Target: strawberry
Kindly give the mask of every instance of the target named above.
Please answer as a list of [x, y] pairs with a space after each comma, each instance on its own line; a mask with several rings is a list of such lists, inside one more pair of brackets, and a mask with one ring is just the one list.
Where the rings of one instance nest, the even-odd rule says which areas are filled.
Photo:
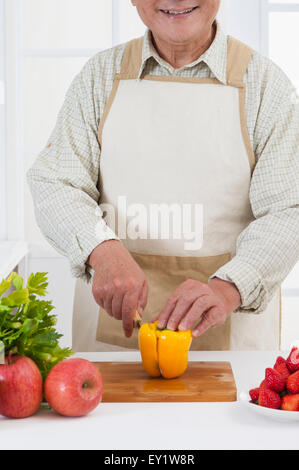
[[289, 376], [287, 380], [287, 384], [286, 384], [288, 391], [292, 393], [293, 394], [298, 394], [299, 392], [299, 371], [297, 371]]
[[290, 375], [290, 373], [286, 364], [286, 362], [282, 363], [281, 363], [276, 367], [275, 371], [276, 370], [286, 381]]
[[266, 371], [265, 381], [268, 388], [274, 391], [279, 393], [282, 392], [286, 385], [286, 379], [280, 374], [275, 370], [271, 368], [267, 368]]
[[286, 361], [287, 365], [288, 368], [291, 373], [299, 370], [299, 350], [297, 347], [293, 347], [290, 354], [287, 359]]
[[250, 398], [251, 396], [252, 401], [256, 403], [257, 402], [259, 397], [259, 393], [260, 389], [258, 388], [254, 388], [256, 389], [251, 389], [249, 392]]
[[295, 395], [290, 394], [284, 396], [281, 401], [281, 408], [282, 410], [291, 411], [299, 411], [299, 394], [293, 394]]
[[279, 395], [275, 391], [268, 389], [265, 388], [260, 391], [259, 396], [258, 404], [261, 406], [274, 409], [279, 409], [281, 404], [281, 399]]
[[276, 370], [279, 365], [287, 363], [286, 362], [286, 361], [282, 356], [278, 356], [280, 357], [277, 357], [275, 364], [273, 368]]
[[260, 387], [260, 391], [261, 390], [265, 388], [267, 388], [266, 382], [265, 378], [261, 383], [259, 389]]

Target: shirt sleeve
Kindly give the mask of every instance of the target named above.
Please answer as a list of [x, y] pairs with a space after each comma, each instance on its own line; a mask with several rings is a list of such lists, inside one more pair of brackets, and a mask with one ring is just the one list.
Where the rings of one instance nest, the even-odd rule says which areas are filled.
[[92, 65], [90, 60], [74, 79], [67, 92], [54, 129], [46, 146], [41, 152], [33, 165], [27, 173], [27, 178], [33, 198], [36, 219], [39, 227], [47, 241], [60, 253], [69, 259], [72, 275], [90, 281], [93, 271], [86, 263], [94, 248], [105, 241], [118, 238], [105, 222], [99, 206], [100, 195], [98, 187], [100, 156], [100, 148], [97, 136], [98, 131], [97, 104], [94, 94], [96, 88], [92, 82]]
[[268, 67], [264, 74], [261, 89], [260, 105], [254, 133], [256, 165], [252, 178], [250, 192], [250, 201], [255, 219], [240, 235], [237, 241], [236, 256], [227, 264], [221, 268], [212, 276], [234, 283], [239, 290], [243, 302], [239, 311], [258, 314], [264, 310], [277, 289], [299, 259], [299, 101], [295, 90], [290, 81], [278, 67], [269, 61]]

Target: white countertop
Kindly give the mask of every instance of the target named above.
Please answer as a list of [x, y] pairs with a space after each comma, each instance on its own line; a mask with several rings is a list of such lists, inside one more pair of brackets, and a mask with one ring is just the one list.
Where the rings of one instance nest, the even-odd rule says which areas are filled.
[[[12, 420], [0, 417], [0, 449], [87, 449], [122, 450], [131, 449], [164, 450], [177, 449], [181, 450], [242, 449], [299, 449], [299, 422], [280, 422], [252, 412], [239, 402], [232, 403], [141, 403], [101, 404], [88, 416], [81, 418], [66, 418], [59, 416], [50, 410], [42, 410], [32, 417], [22, 420]], [[190, 352], [190, 360], [211, 361], [231, 361], [238, 392], [257, 386], [263, 378], [266, 367], [272, 367], [277, 356], [284, 353], [259, 351], [241, 352]], [[86, 353], [77, 355], [93, 361], [133, 361], [140, 360], [139, 353], [126, 352], [124, 353]]]

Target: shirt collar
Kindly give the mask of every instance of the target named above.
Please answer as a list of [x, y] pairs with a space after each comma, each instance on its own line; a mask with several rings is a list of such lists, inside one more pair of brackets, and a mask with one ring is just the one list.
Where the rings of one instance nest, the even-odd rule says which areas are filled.
[[226, 74], [227, 72], [227, 36], [223, 31], [218, 21], [216, 20], [217, 31], [213, 42], [207, 51], [206, 51], [197, 59], [193, 62], [179, 69], [174, 69], [170, 64], [160, 57], [152, 42], [151, 31], [147, 29], [144, 36], [142, 55], [142, 62], [138, 77], [141, 78], [143, 72], [147, 61], [152, 57], [162, 66], [164, 67], [172, 74], [175, 70], [178, 71], [196, 66], [201, 62], [205, 62], [217, 79], [222, 83], [227, 84]]

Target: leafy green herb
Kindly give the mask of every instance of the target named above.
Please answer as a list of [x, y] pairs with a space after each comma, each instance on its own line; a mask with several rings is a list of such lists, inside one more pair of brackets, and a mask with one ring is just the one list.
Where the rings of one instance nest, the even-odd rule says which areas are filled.
[[[48, 283], [47, 278], [47, 273], [41, 273], [31, 274], [27, 281], [27, 285], [24, 289], [24, 281], [17, 273], [13, 272], [7, 280], [3, 280], [0, 284], [0, 340], [4, 345], [6, 355], [20, 355], [30, 357], [38, 366], [41, 372], [43, 379], [45, 379], [52, 367], [74, 353], [70, 348], [61, 348], [59, 345], [59, 339], [63, 336], [56, 332], [55, 327], [57, 319], [56, 315], [50, 314], [54, 307], [51, 301], [46, 301], [38, 298], [46, 296]], [[7, 296], [3, 295], [12, 287], [15, 289]]]

